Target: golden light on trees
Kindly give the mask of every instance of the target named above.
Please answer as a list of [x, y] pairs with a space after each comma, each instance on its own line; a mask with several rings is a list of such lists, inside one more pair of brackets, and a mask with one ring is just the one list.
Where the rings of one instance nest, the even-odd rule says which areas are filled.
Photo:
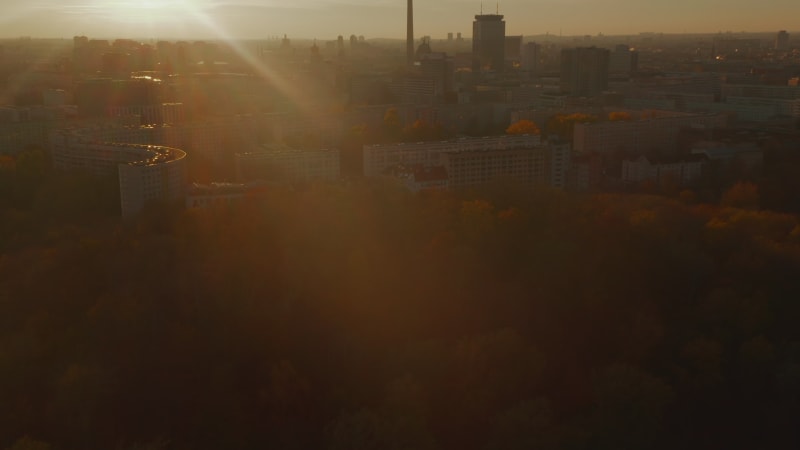
[[632, 117], [630, 113], [623, 111], [613, 111], [615, 112], [610, 112], [608, 118], [611, 121], [628, 121], [632, 120]]
[[537, 135], [541, 133], [539, 127], [532, 121], [526, 119], [522, 119], [510, 125], [506, 130], [507, 134], [521, 135], [528, 134], [532, 134]]

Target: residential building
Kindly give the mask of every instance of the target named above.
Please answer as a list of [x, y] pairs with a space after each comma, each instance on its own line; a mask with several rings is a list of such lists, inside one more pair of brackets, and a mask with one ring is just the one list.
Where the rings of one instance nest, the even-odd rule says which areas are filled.
[[635, 183], [645, 181], [652, 181], [659, 184], [670, 183], [674, 183], [680, 186], [686, 186], [697, 180], [702, 174], [705, 158], [700, 155], [692, 155], [681, 159], [665, 160], [659, 160], [642, 156], [632, 160], [624, 160], [622, 164], [622, 180], [629, 183]]
[[124, 218], [132, 218], [150, 201], [159, 200], [175, 201], [184, 199], [186, 179], [186, 153], [181, 150], [162, 146], [107, 142], [89, 140], [72, 130], [63, 130], [53, 134], [51, 138], [51, 151], [55, 170], [70, 171], [75, 170], [88, 172], [100, 176], [117, 176], [119, 181], [121, 213]]
[[410, 166], [418, 164], [425, 166], [433, 166], [440, 165], [440, 155], [445, 152], [452, 151], [481, 150], [479, 151], [512, 149], [521, 148], [531, 148], [540, 144], [540, 137], [536, 135], [508, 135], [472, 138], [463, 138], [446, 141], [366, 145], [363, 148], [364, 175], [369, 177], [382, 175], [386, 169], [398, 164]]

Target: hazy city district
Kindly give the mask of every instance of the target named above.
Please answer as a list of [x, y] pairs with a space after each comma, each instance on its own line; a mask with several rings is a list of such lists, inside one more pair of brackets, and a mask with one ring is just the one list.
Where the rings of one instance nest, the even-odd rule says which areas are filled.
[[270, 36], [260, 40], [54, 39], [14, 38], [0, 43], [0, 450], [164, 449], [618, 449], [800, 449], [800, 86], [800, 32], [561, 36], [552, 34], [508, 35], [500, 7], [474, 14], [460, 10], [464, 30], [415, 36], [413, 5], [408, 1], [405, 41], [343, 34], [333, 41]]

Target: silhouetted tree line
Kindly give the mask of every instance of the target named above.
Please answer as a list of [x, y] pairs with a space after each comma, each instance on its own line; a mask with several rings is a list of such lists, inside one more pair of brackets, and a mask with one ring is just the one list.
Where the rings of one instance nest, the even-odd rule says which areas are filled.
[[103, 220], [39, 223], [34, 214], [4, 210], [0, 289], [0, 449], [202, 449], [206, 448], [357, 449], [662, 449], [798, 448], [800, 442], [800, 228], [798, 216], [721, 206], [690, 205], [664, 198], [628, 195], [577, 196], [494, 184], [481, 192], [412, 194], [393, 184], [367, 183], [273, 190], [237, 205], [205, 210], [181, 210], [154, 204], [132, 225]]

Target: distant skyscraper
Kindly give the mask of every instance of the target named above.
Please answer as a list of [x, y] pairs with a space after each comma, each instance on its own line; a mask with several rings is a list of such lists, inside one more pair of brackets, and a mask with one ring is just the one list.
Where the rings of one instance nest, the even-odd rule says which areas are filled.
[[407, 64], [409, 67], [413, 65], [414, 59], [414, 41], [413, 18], [413, 0], [407, 0], [407, 44], [406, 42], [407, 50]]
[[789, 33], [784, 30], [780, 30], [777, 35], [775, 45], [775, 49], [779, 51], [784, 51], [788, 50], [789, 44]]
[[505, 36], [504, 40], [504, 44], [505, 52], [504, 54], [505, 60], [514, 63], [520, 63], [521, 59], [521, 54], [523, 35], [519, 35], [517, 36]]
[[531, 75], [538, 75], [539, 63], [541, 51], [541, 45], [534, 42], [529, 42], [524, 45], [522, 51], [521, 66], [522, 70], [527, 72]]
[[505, 56], [505, 23], [503, 20], [504, 15], [494, 14], [481, 15], [475, 15], [475, 20], [473, 23], [473, 71], [486, 70], [503, 71]]
[[616, 46], [614, 51], [611, 52], [609, 58], [609, 73], [612, 78], [619, 79], [629, 78], [632, 74], [636, 72], [638, 63], [638, 52], [633, 50], [627, 45], [622, 44]]
[[560, 84], [562, 92], [575, 96], [595, 96], [608, 88], [609, 50], [592, 47], [576, 48], [563, 49], [561, 55], [561, 67]]

